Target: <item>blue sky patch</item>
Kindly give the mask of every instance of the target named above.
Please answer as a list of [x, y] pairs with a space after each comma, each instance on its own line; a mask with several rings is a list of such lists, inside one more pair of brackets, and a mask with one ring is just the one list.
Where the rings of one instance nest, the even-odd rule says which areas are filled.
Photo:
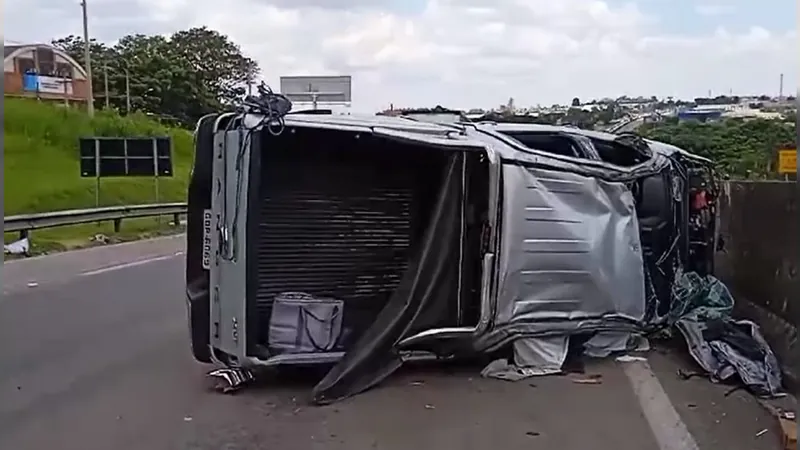
[[[754, 25], [778, 33], [782, 33], [796, 28], [796, 0], [639, 0], [634, 2], [646, 15], [658, 18], [658, 28], [661, 33], [692, 35], [708, 34], [720, 26], [732, 32], [745, 32]], [[631, 2], [624, 0], [611, 0], [611, 4], [622, 4]]]

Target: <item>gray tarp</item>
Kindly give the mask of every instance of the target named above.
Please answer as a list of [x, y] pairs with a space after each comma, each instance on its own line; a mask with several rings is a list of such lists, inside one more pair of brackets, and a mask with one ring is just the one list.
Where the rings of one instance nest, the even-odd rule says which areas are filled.
[[781, 370], [778, 360], [762, 336], [757, 325], [750, 321], [731, 319], [734, 300], [726, 286], [713, 276], [701, 276], [693, 272], [680, 275], [673, 286], [673, 301], [671, 310], [667, 320], [681, 332], [687, 343], [690, 353], [700, 366], [709, 373], [712, 379], [718, 381], [727, 380], [736, 374], [753, 393], [770, 398], [782, 394]]

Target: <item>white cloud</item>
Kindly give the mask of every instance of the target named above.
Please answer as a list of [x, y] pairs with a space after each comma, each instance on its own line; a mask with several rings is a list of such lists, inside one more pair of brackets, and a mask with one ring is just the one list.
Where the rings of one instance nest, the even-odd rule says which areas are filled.
[[[710, 26], [705, 34], [689, 36], [660, 33], [659, 17], [650, 17], [633, 3], [618, 6], [599, 0], [429, 0], [422, 11], [399, 10], [404, 3], [421, 4], [413, 0], [316, 0], [293, 2], [282, 0], [228, 0], [223, 9], [213, 0], [95, 0], [90, 9], [93, 34], [108, 41], [130, 32], [167, 33], [190, 26], [205, 25], [225, 33], [260, 63], [265, 80], [276, 86], [280, 75], [317, 74], [352, 74], [354, 109], [373, 110], [393, 104], [400, 106], [490, 107], [514, 97], [517, 105], [563, 103], [575, 96], [586, 98], [625, 95], [667, 95], [691, 97], [713, 92], [768, 93], [777, 90], [779, 73], [785, 73], [787, 82], [797, 80], [797, 32], [781, 32], [755, 26], [744, 32]], [[22, 0], [9, 0], [4, 16], [6, 37], [18, 40], [44, 40], [64, 34], [80, 34], [80, 11], [77, 5], [66, 5], [60, 0], [33, 0], [37, 8]], [[44, 32], [40, 23], [53, 24]], [[786, 86], [786, 91], [796, 90], [796, 86]]]

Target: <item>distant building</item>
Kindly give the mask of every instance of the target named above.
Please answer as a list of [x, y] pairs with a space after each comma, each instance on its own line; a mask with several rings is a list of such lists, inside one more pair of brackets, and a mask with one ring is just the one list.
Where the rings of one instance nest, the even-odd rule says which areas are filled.
[[704, 122], [720, 120], [723, 116], [723, 114], [730, 110], [730, 106], [726, 105], [699, 105], [693, 108], [683, 109], [678, 110], [677, 116], [680, 121], [693, 120]]
[[702, 122], [706, 122], [720, 120], [722, 117], [722, 111], [706, 111], [688, 110], [678, 111], [677, 117], [681, 121], [694, 120]]
[[4, 45], [4, 95], [13, 96], [39, 98], [43, 100], [70, 102], [85, 102], [87, 89], [87, 74], [84, 68], [76, 61], [63, 51], [45, 44], [29, 44], [25, 45]]
[[376, 113], [380, 116], [399, 116], [412, 118], [418, 121], [445, 124], [449, 124], [456, 123], [461, 121], [468, 120], [462, 111], [449, 109], [438, 105], [434, 108], [414, 108], [394, 109], [393, 106], [389, 109]]
[[780, 111], [765, 111], [758, 109], [751, 108], [746, 104], [727, 104], [723, 105], [699, 105], [693, 108], [681, 110], [678, 113], [679, 120], [696, 120], [704, 122], [718, 120], [727, 118], [750, 119], [780, 119], [784, 114]]

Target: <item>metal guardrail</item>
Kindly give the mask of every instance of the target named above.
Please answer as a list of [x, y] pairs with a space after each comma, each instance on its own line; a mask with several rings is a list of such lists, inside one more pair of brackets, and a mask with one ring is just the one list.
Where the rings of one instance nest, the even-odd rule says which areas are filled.
[[4, 217], [4, 232], [19, 232], [21, 239], [28, 237], [31, 230], [113, 220], [115, 233], [120, 231], [122, 220], [128, 218], [138, 218], [171, 215], [175, 225], [180, 224], [180, 216], [187, 213], [187, 203], [167, 203], [160, 204], [129, 205], [83, 209], [67, 210], [50, 212], [18, 215]]

